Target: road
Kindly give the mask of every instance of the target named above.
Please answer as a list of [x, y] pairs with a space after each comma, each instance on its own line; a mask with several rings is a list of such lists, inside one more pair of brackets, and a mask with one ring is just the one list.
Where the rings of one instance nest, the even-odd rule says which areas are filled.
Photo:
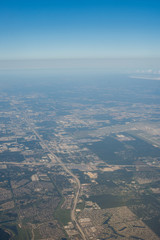
[[67, 173], [73, 178], [76, 184], [76, 190], [75, 195], [71, 212], [71, 219], [73, 223], [76, 227], [77, 229], [80, 233], [83, 240], [87, 240], [87, 239], [83, 231], [76, 218], [76, 213], [75, 215], [76, 209], [76, 208], [78, 201], [80, 193], [81, 185], [79, 180], [77, 176], [72, 173], [65, 165], [61, 160], [61, 159], [57, 157], [47, 145], [41, 137], [36, 131], [33, 126], [27, 118], [26, 114], [24, 112], [24, 118], [30, 129], [37, 137], [41, 143], [42, 143], [44, 147], [52, 156], [59, 164], [64, 170]]

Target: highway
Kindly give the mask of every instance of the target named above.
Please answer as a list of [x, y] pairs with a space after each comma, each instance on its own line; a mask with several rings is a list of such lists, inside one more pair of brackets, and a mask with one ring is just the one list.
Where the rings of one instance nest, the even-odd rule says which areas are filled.
[[36, 131], [33, 126], [27, 118], [26, 114], [24, 112], [24, 119], [28, 125], [31, 131], [36, 135], [39, 140], [43, 145], [46, 150], [47, 148], [47, 150], [52, 156], [59, 164], [64, 170], [67, 173], [74, 179], [76, 186], [76, 188], [75, 195], [71, 212], [71, 219], [73, 223], [76, 227], [79, 232], [80, 233], [83, 240], [87, 240], [87, 239], [83, 231], [76, 218], [76, 213], [75, 215], [76, 209], [76, 208], [78, 201], [80, 193], [81, 185], [79, 180], [77, 176], [72, 173], [71, 170], [69, 170], [61, 160], [61, 159], [57, 157], [47, 145], [41, 137]]

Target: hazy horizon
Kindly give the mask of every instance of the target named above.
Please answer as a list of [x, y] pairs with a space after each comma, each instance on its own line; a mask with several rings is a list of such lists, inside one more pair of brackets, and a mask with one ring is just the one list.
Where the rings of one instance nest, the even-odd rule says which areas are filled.
[[60, 71], [64, 72], [69, 71], [79, 71], [90, 72], [88, 71], [107, 73], [113, 73], [136, 74], [147, 74], [156, 75], [154, 74], [160, 75], [160, 58], [102, 58], [96, 59], [78, 58], [74, 59], [68, 58], [60, 58], [58, 59], [34, 59], [0, 60], [0, 72], [4, 72], [19, 71], [25, 70], [32, 71]]

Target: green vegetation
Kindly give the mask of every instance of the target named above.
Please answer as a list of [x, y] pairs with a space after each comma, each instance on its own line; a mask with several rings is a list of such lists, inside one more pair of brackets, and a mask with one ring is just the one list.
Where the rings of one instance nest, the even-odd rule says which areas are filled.
[[82, 202], [78, 203], [76, 208], [79, 209], [83, 210], [85, 206], [85, 201], [83, 200]]
[[21, 228], [17, 225], [18, 226], [14, 225], [5, 225], [1, 228], [0, 229], [0, 239], [5, 240], [13, 239], [14, 240], [30, 240], [31, 238], [31, 234], [28, 229], [24, 228]]
[[29, 148], [31, 150], [42, 149], [42, 148], [39, 143], [39, 142], [35, 140], [29, 141], [24, 140], [26, 139], [21, 138], [19, 139], [17, 139], [17, 141], [19, 144], [23, 144], [24, 146]]
[[155, 216], [157, 217], [153, 217], [153, 218], [148, 220], [144, 220], [144, 221], [160, 238], [160, 226], [159, 228], [160, 224], [160, 216]]
[[124, 169], [119, 169], [121, 170], [117, 170], [112, 172], [98, 172], [98, 177], [96, 181], [100, 184], [106, 185], [108, 187], [113, 189], [114, 188], [118, 185], [115, 184], [115, 182], [120, 182], [125, 181], [125, 184], [131, 182], [133, 178], [133, 172], [129, 171], [128, 173], [128, 171]]
[[85, 173], [77, 169], [73, 169], [72, 172], [76, 175], [77, 175], [81, 183], [81, 184], [90, 183], [91, 183], [90, 179], [88, 175], [84, 174]]
[[21, 239], [26, 240], [30, 240], [31, 238], [31, 232], [27, 229], [23, 227], [24, 228], [17, 227], [18, 231], [18, 235], [16, 236], [14, 240], [23, 240]]
[[[160, 155], [160, 149], [153, 146], [147, 142], [137, 137], [134, 137], [134, 140], [121, 142], [116, 139], [114, 135], [105, 138], [101, 141], [95, 142], [91, 144], [93, 145], [87, 145], [88, 148], [96, 154], [103, 160], [109, 164], [127, 165], [131, 165], [138, 161], [140, 157], [153, 157], [151, 158], [157, 157], [157, 159]], [[129, 136], [134, 136], [125, 133], [124, 135]]]
[[120, 156], [120, 155], [116, 153], [119, 153], [125, 150], [125, 148], [124, 144], [120, 142], [112, 137], [107, 137], [102, 141], [92, 143], [92, 145], [87, 145], [87, 147], [100, 157], [100, 159], [104, 160], [105, 161], [110, 164], [132, 164], [132, 159], [130, 156], [130, 159], [124, 159], [124, 156]]
[[5, 152], [0, 153], [0, 162], [4, 162], [2, 161], [9, 162], [22, 162], [24, 159], [24, 157], [21, 153], [17, 152], [3, 151]]
[[108, 194], [106, 194], [102, 195], [90, 196], [91, 197], [87, 198], [87, 200], [95, 202], [103, 209], [107, 208], [111, 208], [116, 207], [125, 206], [126, 204], [125, 200], [119, 196], [116, 196]]
[[59, 222], [63, 225], [67, 225], [68, 222], [71, 221], [70, 213], [71, 215], [70, 211], [71, 210], [69, 210], [58, 208], [55, 213], [54, 215]]

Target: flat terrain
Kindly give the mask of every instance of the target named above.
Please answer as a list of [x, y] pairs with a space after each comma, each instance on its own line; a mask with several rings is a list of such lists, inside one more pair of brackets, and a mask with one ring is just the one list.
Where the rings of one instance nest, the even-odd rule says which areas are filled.
[[10, 88], [3, 85], [0, 91], [0, 218], [0, 233], [4, 240], [12, 239], [17, 240], [83, 240], [126, 239], [153, 240], [160, 239], [160, 113], [160, 82], [147, 80], [131, 79], [124, 75], [116, 76], [107, 76], [100, 80], [76, 82], [71, 80], [62, 81], [50, 80], [33, 85], [29, 82], [25, 89], [21, 83], [15, 81], [15, 87]]

